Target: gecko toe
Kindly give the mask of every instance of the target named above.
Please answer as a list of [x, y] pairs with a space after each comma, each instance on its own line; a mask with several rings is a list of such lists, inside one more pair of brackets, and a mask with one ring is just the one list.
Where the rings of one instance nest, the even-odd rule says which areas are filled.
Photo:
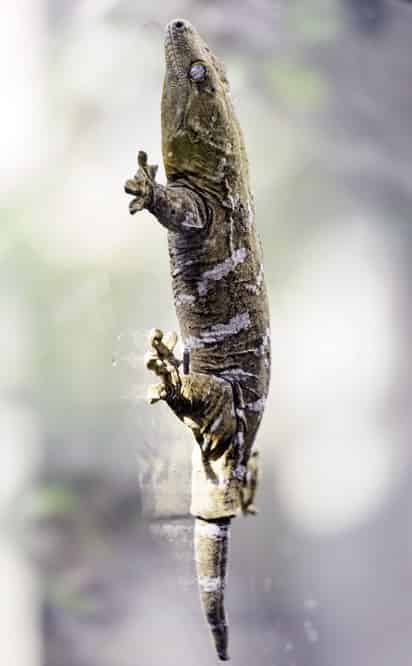
[[147, 153], [144, 151], [139, 151], [138, 154], [138, 159], [137, 159], [139, 167], [144, 168], [147, 166], [148, 158]]
[[153, 328], [149, 333], [149, 343], [152, 347], [156, 348], [156, 344], [162, 340], [163, 336], [164, 335], [162, 330], [157, 328]]
[[149, 387], [147, 393], [147, 400], [149, 404], [154, 404], [159, 401], [167, 399], [167, 392], [166, 388], [164, 384], [155, 384], [150, 386]]
[[125, 184], [124, 186], [124, 190], [127, 194], [136, 196], [140, 194], [140, 190], [139, 187], [134, 179], [128, 179]]
[[138, 212], [143, 209], [144, 205], [141, 199], [139, 198], [135, 198], [130, 202], [129, 207], [129, 212], [132, 214], [136, 214], [134, 213]]

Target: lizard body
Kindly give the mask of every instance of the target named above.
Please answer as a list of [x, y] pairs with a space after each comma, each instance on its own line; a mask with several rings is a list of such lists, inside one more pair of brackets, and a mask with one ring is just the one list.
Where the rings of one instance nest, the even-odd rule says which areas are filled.
[[255, 227], [253, 198], [250, 189], [247, 159], [242, 132], [235, 114], [224, 68], [188, 20], [178, 19], [167, 25], [165, 40], [166, 71], [162, 99], [162, 149], [167, 181], [166, 187], [155, 181], [157, 167], [148, 164], [146, 153], [139, 152], [139, 171], [126, 184], [126, 192], [135, 196], [130, 205], [131, 214], [146, 207], [167, 230], [175, 306], [185, 349], [183, 374], [173, 353], [177, 335], [166, 337], [157, 328], [152, 334], [147, 366], [161, 378], [160, 383], [150, 388], [150, 402], [165, 400], [180, 419], [191, 428], [197, 442], [193, 449], [192, 512], [196, 517], [195, 546], [199, 584], [206, 617], [214, 637], [218, 656], [227, 660], [227, 628], [223, 604], [230, 519], [239, 511], [254, 513], [253, 502], [257, 476], [257, 458], [251, 451], [262, 416], [269, 386], [270, 360], [269, 314], [264, 279], [261, 248]]

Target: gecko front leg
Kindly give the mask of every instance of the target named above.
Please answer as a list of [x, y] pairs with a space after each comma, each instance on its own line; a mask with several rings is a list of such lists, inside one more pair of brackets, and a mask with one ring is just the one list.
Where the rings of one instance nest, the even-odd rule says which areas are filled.
[[153, 214], [164, 227], [171, 231], [178, 232], [195, 232], [204, 228], [207, 224], [208, 216], [205, 204], [201, 198], [191, 190], [175, 184], [165, 186], [155, 182], [158, 165], [149, 165], [147, 155], [143, 150], [138, 152], [138, 164], [139, 168], [134, 177], [125, 182], [125, 192], [134, 197], [130, 203], [129, 208], [130, 213], [134, 214], [141, 210], [146, 209]]

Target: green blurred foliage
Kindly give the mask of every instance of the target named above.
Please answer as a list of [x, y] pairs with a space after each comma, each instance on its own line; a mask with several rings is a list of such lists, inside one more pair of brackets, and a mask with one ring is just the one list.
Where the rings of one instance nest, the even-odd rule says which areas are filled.
[[36, 488], [29, 494], [25, 497], [25, 503], [27, 506], [27, 517], [33, 520], [43, 520], [54, 519], [67, 516], [74, 513], [79, 510], [80, 505], [79, 500], [73, 489], [64, 484], [53, 483], [41, 485]]
[[277, 59], [265, 64], [264, 70], [266, 79], [273, 94], [294, 111], [302, 113], [319, 110], [327, 103], [328, 97], [328, 87], [326, 82], [319, 72], [307, 65], [289, 61], [280, 61]]
[[342, 20], [337, 5], [329, 0], [312, 0], [303, 4], [298, 2], [291, 2], [289, 8], [288, 21], [292, 34], [295, 34], [309, 46], [314, 45], [322, 45], [334, 42], [342, 31]]

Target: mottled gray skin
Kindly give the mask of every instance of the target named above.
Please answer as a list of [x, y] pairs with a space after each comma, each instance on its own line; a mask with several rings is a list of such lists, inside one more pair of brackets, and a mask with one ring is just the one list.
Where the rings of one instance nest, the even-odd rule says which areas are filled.
[[[227, 660], [227, 628], [223, 604], [229, 527], [228, 522], [238, 508], [253, 514], [253, 502], [257, 479], [257, 457], [249, 458], [261, 419], [269, 385], [270, 361], [269, 317], [260, 246], [255, 227], [253, 198], [250, 190], [247, 160], [242, 133], [234, 111], [224, 68], [189, 22], [178, 18], [167, 26], [165, 41], [166, 70], [162, 100], [162, 149], [167, 181], [166, 187], [155, 182], [157, 167], [148, 164], [146, 153], [139, 152], [139, 171], [126, 184], [126, 192], [134, 196], [129, 208], [132, 214], [146, 207], [167, 230], [175, 306], [185, 349], [190, 355], [190, 368], [182, 373], [179, 360], [173, 354], [177, 336], [166, 337], [157, 329], [153, 332], [147, 366], [161, 378], [161, 382], [150, 389], [150, 402], [165, 400], [181, 420], [190, 427], [201, 449], [206, 485], [217, 498], [211, 510], [191, 509], [198, 518], [195, 534], [195, 550], [202, 601], [220, 660]], [[216, 480], [213, 462], [224, 459], [222, 484]]]

